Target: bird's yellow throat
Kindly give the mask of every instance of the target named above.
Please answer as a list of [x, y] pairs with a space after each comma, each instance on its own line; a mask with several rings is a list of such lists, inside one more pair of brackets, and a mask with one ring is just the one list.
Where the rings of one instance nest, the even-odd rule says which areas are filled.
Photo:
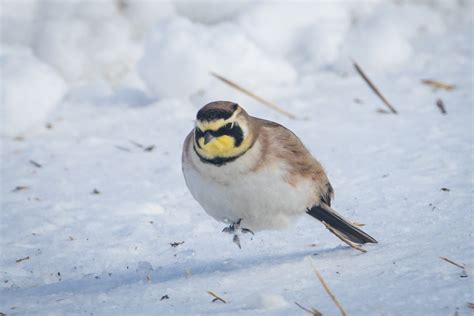
[[235, 138], [231, 136], [227, 135], [223, 135], [215, 138], [208, 143], [204, 145], [204, 137], [199, 138], [199, 143], [200, 147], [196, 147], [196, 149], [200, 155], [207, 159], [213, 159], [218, 157], [223, 158], [228, 158], [235, 157], [240, 155], [247, 150], [250, 146], [250, 142], [248, 138], [244, 140], [240, 146], [238, 147], [235, 146]]
[[[218, 158], [222, 158], [224, 159], [238, 157], [248, 150], [251, 145], [251, 137], [246, 134], [246, 138], [242, 133], [242, 130], [238, 127], [239, 134], [234, 134], [235, 130], [226, 128], [230, 124], [229, 120], [224, 120], [220, 119], [212, 122], [197, 122], [199, 133], [204, 135], [200, 137], [195, 137], [196, 144], [195, 148], [198, 154], [203, 158], [210, 160]], [[206, 142], [204, 133], [212, 131], [213, 135], [212, 139]], [[240, 141], [236, 140], [240, 137]]]

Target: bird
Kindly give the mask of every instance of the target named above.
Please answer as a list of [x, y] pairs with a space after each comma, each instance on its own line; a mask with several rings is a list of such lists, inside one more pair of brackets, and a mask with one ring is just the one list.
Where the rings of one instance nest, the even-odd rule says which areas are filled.
[[297, 218], [307, 214], [323, 223], [335, 235], [356, 244], [377, 243], [375, 239], [333, 209], [330, 204], [334, 197], [334, 190], [322, 166], [292, 131], [275, 122], [251, 116], [238, 103], [227, 101], [214, 101], [203, 106], [197, 113], [194, 127], [184, 140], [182, 155], [182, 170], [186, 184], [192, 196], [210, 216], [226, 225], [223, 232], [232, 234], [234, 243], [241, 249], [240, 234], [253, 234], [258, 231], [269, 230], [278, 230], [286, 227]]

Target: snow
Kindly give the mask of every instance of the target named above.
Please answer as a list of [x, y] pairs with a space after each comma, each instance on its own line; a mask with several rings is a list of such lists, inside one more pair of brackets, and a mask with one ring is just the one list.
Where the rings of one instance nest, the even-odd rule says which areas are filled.
[[53, 1], [45, 3], [46, 9], [40, 10], [40, 17], [45, 20], [37, 28], [33, 46], [35, 53], [42, 59], [58, 69], [62, 76], [70, 82], [81, 82], [95, 80], [104, 78], [114, 83], [125, 81], [141, 52], [140, 48], [132, 39], [132, 32], [128, 22], [124, 17], [112, 15], [113, 7], [97, 11], [95, 7], [103, 7], [100, 2], [93, 1], [68, 3], [64, 2]]
[[285, 299], [283, 296], [275, 294], [261, 294], [260, 297], [261, 309], [266, 310], [281, 309], [289, 306], [290, 305]]
[[1, 83], [2, 87], [0, 95], [0, 114], [2, 118], [2, 124], [0, 133], [9, 136], [18, 136], [43, 126], [49, 113], [52, 112], [55, 107], [67, 91], [67, 86], [65, 82], [56, 72], [53, 68], [39, 60], [34, 56], [29, 49], [22, 47], [10, 47], [8, 46], [1, 49], [0, 55]]
[[37, 3], [40, 1], [34, 0], [27, 1], [3, 1], [0, 13], [0, 31], [2, 44], [19, 45], [30, 45], [33, 36], [35, 24], [35, 13], [37, 9]]
[[338, 55], [337, 52], [351, 23], [351, 9], [355, 6], [350, 3], [303, 2], [297, 6], [290, 2], [274, 3], [268, 2], [259, 4], [239, 18], [239, 23], [251, 39], [263, 47], [268, 53], [287, 58], [298, 66], [308, 63], [315, 67], [322, 67], [334, 61]]
[[[350, 30], [342, 50], [345, 55], [355, 59], [364, 65], [365, 69], [377, 72], [387, 71], [392, 72], [402, 69], [412, 60], [416, 57], [413, 43], [418, 32], [433, 33], [442, 36], [446, 33], [444, 22], [441, 18], [439, 12], [416, 6], [402, 6], [396, 16], [392, 11], [397, 9], [395, 4], [385, 6], [375, 14], [366, 19]], [[400, 23], [400, 17], [403, 17], [404, 23]]]
[[[164, 315], [205, 314], [228, 315], [304, 315], [294, 302], [332, 316], [340, 313], [315, 276], [311, 265], [316, 267], [350, 315], [435, 315], [470, 314], [467, 302], [474, 302], [473, 279], [473, 109], [472, 2], [380, 2], [270, 3], [234, 2], [216, 7], [214, 0], [189, 5], [184, 2], [75, 1], [71, 2], [2, 1], [1, 18], [2, 27], [0, 208], [0, 312], [10, 315]], [[238, 101], [250, 114], [279, 122], [294, 131], [324, 165], [337, 194], [333, 206], [350, 219], [366, 224], [363, 229], [380, 241], [363, 254], [347, 247], [308, 215], [286, 230], [258, 232], [254, 237], [242, 236], [240, 251], [222, 231], [223, 226], [208, 216], [191, 197], [181, 173], [181, 145], [192, 126], [196, 111], [207, 102], [219, 99]], [[297, 114], [297, 120], [288, 119], [209, 76], [210, 70], [221, 74]], [[385, 107], [353, 69], [348, 58], [354, 58], [399, 111], [399, 116], [375, 111]], [[420, 79], [433, 79], [457, 85], [453, 91], [437, 90], [420, 83]], [[434, 103], [441, 97], [448, 113], [443, 116]], [[213, 291], [228, 302], [213, 302], [207, 291]], [[463, 270], [440, 259], [441, 255], [467, 267]]]

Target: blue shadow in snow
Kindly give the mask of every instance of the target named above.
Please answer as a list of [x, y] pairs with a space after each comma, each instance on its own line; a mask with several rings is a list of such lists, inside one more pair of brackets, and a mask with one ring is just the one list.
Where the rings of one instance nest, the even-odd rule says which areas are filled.
[[274, 266], [300, 260], [307, 256], [312, 256], [316, 252], [320, 255], [349, 250], [351, 248], [340, 246], [332, 248], [318, 250], [314, 249], [285, 254], [260, 255], [256, 255], [229, 260], [221, 259], [210, 261], [190, 260], [185, 262], [171, 263], [153, 270], [148, 273], [131, 269], [130, 271], [119, 273], [114, 273], [110, 276], [106, 275], [99, 278], [91, 274], [80, 279], [59, 281], [55, 283], [35, 287], [25, 288], [5, 289], [0, 292], [0, 296], [6, 300], [8, 296], [19, 297], [60, 294], [63, 293], [78, 294], [85, 293], [90, 294], [107, 292], [116, 288], [123, 286], [133, 285], [141, 282], [146, 282], [146, 275], [150, 276], [153, 283], [160, 283], [185, 278], [187, 270], [192, 272], [191, 278], [194, 276], [204, 276], [214, 273], [238, 271], [257, 267]]

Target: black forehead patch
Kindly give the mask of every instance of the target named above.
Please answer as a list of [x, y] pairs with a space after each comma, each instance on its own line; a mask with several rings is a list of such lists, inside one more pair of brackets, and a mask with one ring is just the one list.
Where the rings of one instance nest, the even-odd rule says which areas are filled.
[[218, 102], [213, 102], [208, 104], [199, 110], [197, 114], [197, 119], [203, 121], [212, 121], [220, 119], [224, 119], [225, 120], [231, 117], [238, 107], [237, 103], [221, 101], [216, 101]]

